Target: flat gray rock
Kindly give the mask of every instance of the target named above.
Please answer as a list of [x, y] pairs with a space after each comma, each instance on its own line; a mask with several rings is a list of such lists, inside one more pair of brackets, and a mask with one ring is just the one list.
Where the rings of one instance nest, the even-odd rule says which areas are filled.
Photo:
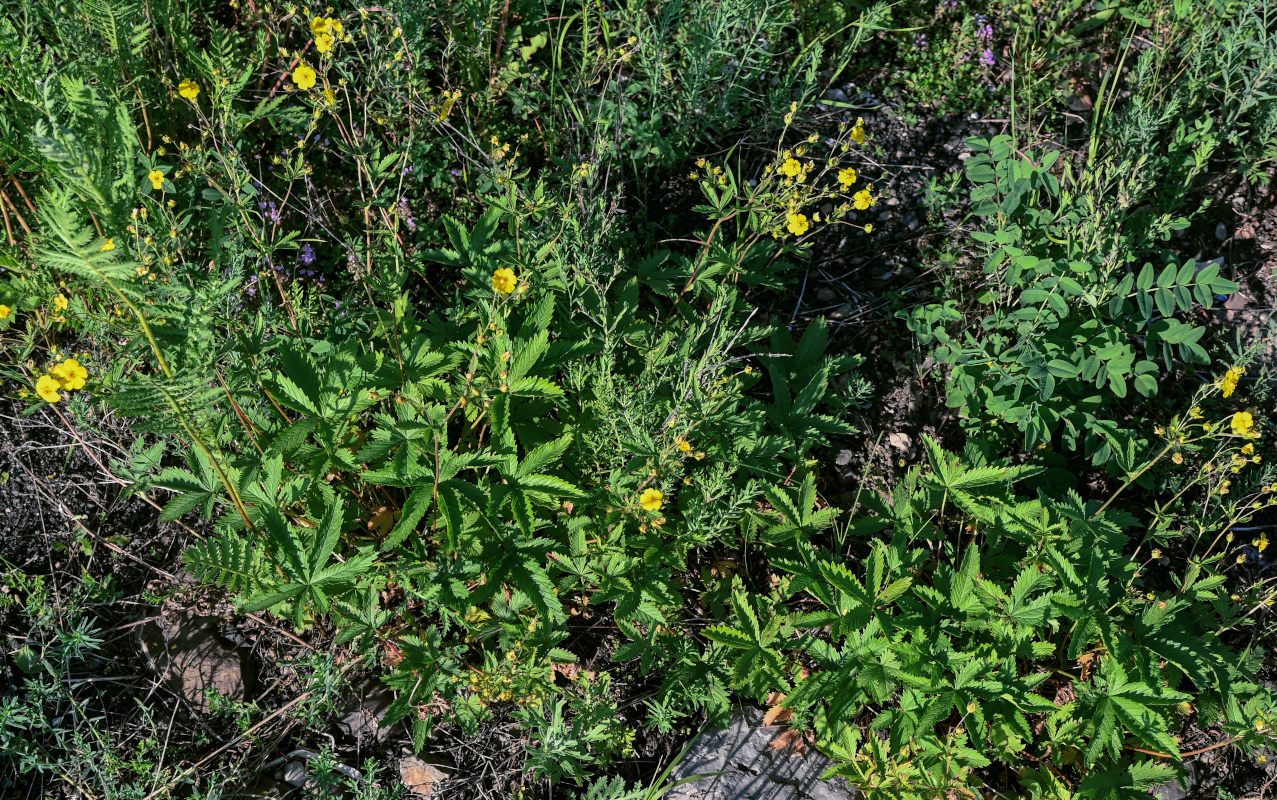
[[248, 692], [249, 670], [240, 650], [223, 642], [219, 634], [221, 617], [201, 616], [195, 609], [178, 609], [174, 603], [166, 603], [160, 615], [143, 627], [139, 634], [144, 652], [171, 687], [195, 707], [205, 712], [211, 710], [206, 691], [212, 689], [225, 698], [237, 701], [245, 700]]
[[840, 779], [821, 781], [820, 776], [831, 762], [809, 747], [800, 755], [791, 750], [777, 751], [770, 746], [783, 729], [775, 727], [763, 728], [763, 710], [746, 709], [735, 712], [727, 729], [704, 732], [672, 774], [672, 780], [699, 774], [721, 772], [725, 774], [700, 779], [676, 788], [666, 796], [668, 800], [850, 800], [857, 795]]

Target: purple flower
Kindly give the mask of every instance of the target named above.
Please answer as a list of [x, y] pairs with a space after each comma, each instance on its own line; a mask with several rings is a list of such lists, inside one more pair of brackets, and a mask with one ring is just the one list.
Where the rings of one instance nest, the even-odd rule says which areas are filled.
[[978, 28], [976, 35], [981, 41], [991, 41], [993, 37], [993, 30], [991, 24], [986, 24]]
[[300, 249], [300, 259], [303, 264], [308, 265], [312, 264], [316, 259], [316, 255], [312, 246], [308, 244], [304, 244]]
[[407, 197], [401, 197], [399, 204], [399, 214], [410, 230], [416, 230], [417, 226], [408, 204]]
[[993, 67], [995, 63], [995, 59], [992, 50], [986, 48], [982, 53], [980, 57], [980, 62], [987, 67]]

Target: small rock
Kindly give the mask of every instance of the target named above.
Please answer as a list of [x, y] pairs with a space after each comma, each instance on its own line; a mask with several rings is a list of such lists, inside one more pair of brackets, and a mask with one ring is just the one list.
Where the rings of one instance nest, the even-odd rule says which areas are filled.
[[899, 432], [889, 434], [887, 438], [888, 446], [899, 451], [906, 452], [912, 448], [912, 443], [911, 439], [907, 434]]
[[837, 298], [837, 293], [830, 288], [825, 287], [818, 290], [816, 294], [818, 300], [825, 302], [831, 301]]
[[393, 701], [393, 695], [383, 682], [372, 680], [353, 686], [348, 694], [351, 703], [342, 708], [343, 713], [336, 727], [343, 736], [354, 742], [374, 741], [381, 745], [387, 741], [391, 732], [391, 728], [382, 726], [381, 722]]
[[1087, 95], [1075, 95], [1070, 98], [1069, 105], [1071, 111], [1078, 112], [1090, 111], [1094, 106], [1094, 100]]
[[1215, 235], [1218, 240], [1225, 241], [1228, 237], [1228, 227], [1222, 222], [1217, 224], [1215, 231]]
[[413, 757], [406, 757], [400, 761], [400, 776], [402, 782], [412, 796], [420, 798], [427, 798], [435, 796], [438, 785], [447, 779], [448, 775], [443, 771], [419, 758]]
[[205, 694], [211, 688], [225, 698], [241, 701], [246, 698], [246, 663], [237, 649], [224, 643], [219, 636], [220, 617], [201, 616], [191, 610], [180, 610], [167, 606], [155, 621], [143, 626], [140, 635], [143, 650], [172, 687], [194, 706], [206, 712], [211, 710]]
[[972, 153], [968, 151], [960, 152], [957, 158], [961, 161], [966, 161], [972, 157]]
[[898, 198], [893, 196], [888, 198], [884, 203], [888, 206], [896, 206], [900, 202]]
[[837, 466], [846, 466], [852, 461], [854, 454], [852, 450], [843, 449], [838, 452], [835, 462]]
[[916, 211], [911, 210], [904, 215], [903, 222], [907, 229], [911, 231], [916, 230], [919, 226], [921, 221], [919, 216]]
[[283, 781], [294, 786], [303, 786], [307, 778], [307, 769], [304, 761], [298, 760], [287, 763], [282, 773], [282, 777]]
[[842, 780], [822, 781], [819, 777], [831, 762], [804, 744], [777, 747], [787, 740], [802, 744], [802, 737], [781, 728], [763, 726], [763, 712], [759, 709], [748, 709], [734, 714], [727, 729], [707, 732], [698, 738], [671, 776], [674, 781], [696, 775], [707, 776], [676, 787], [666, 796], [667, 800], [851, 800], [855, 795]]

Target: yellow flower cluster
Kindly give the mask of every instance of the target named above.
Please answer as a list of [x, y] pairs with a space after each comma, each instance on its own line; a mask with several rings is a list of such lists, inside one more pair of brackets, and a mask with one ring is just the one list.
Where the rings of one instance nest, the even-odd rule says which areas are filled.
[[316, 17], [311, 20], [310, 29], [314, 38], [316, 50], [323, 55], [330, 52], [336, 42], [342, 39], [344, 31], [342, 22], [334, 18]]
[[451, 91], [445, 90], [441, 94], [441, 100], [437, 117], [436, 122], [442, 122], [446, 120], [457, 101], [462, 97], [460, 90]]
[[1230, 421], [1231, 429], [1234, 435], [1249, 438], [1258, 438], [1259, 434], [1254, 428], [1254, 422], [1253, 417], [1249, 412], [1241, 411], [1234, 414]]
[[864, 127], [864, 123], [863, 118], [858, 118], [850, 133], [851, 138], [857, 145], [863, 145], [866, 139], [866, 131]]
[[64, 361], [55, 365], [49, 370], [49, 374], [43, 375], [37, 379], [35, 389], [38, 397], [48, 403], [55, 403], [63, 399], [60, 391], [71, 391], [83, 388], [88, 374], [86, 369], [74, 358], [69, 358]]
[[1241, 377], [1247, 370], [1243, 367], [1231, 367], [1224, 375], [1219, 384], [1224, 398], [1229, 398], [1235, 391]]

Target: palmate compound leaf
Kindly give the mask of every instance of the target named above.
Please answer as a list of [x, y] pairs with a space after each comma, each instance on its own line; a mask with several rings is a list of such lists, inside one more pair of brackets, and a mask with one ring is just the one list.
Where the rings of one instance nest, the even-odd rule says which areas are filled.
[[1177, 772], [1174, 764], [1166, 761], [1158, 761], [1149, 759], [1133, 763], [1124, 763], [1090, 772], [1077, 787], [1077, 796], [1089, 800], [1144, 800], [1150, 796], [1149, 789], [1175, 779]]
[[1079, 696], [1091, 709], [1095, 733], [1085, 755], [1086, 765], [1093, 766], [1104, 754], [1118, 759], [1128, 732], [1159, 752], [1178, 758], [1177, 745], [1168, 732], [1165, 719], [1156, 709], [1191, 699], [1189, 695], [1166, 688], [1158, 690], [1140, 681], [1132, 681], [1114, 656], [1104, 658], [1100, 679], [1095, 686], [1079, 686]]
[[267, 552], [283, 581], [274, 580], [272, 585], [247, 599], [242, 608], [248, 612], [272, 609], [288, 603], [293, 621], [299, 627], [303, 625], [308, 606], [312, 604], [319, 613], [329, 613], [331, 598], [343, 595], [353, 589], [357, 579], [368, 572], [377, 555], [364, 548], [354, 556], [332, 563], [333, 554], [346, 522], [346, 508], [335, 498], [327, 507], [318, 525], [310, 535], [304, 535], [274, 507], [262, 508], [262, 522], [268, 543]]
[[487, 520], [491, 534], [485, 538], [478, 561], [487, 566], [483, 584], [475, 588], [470, 597], [475, 604], [485, 602], [507, 583], [523, 592], [541, 617], [548, 622], [561, 623], [566, 617], [552, 581], [543, 566], [556, 544], [551, 540], [539, 537], [524, 540], [516, 533], [496, 527]]

